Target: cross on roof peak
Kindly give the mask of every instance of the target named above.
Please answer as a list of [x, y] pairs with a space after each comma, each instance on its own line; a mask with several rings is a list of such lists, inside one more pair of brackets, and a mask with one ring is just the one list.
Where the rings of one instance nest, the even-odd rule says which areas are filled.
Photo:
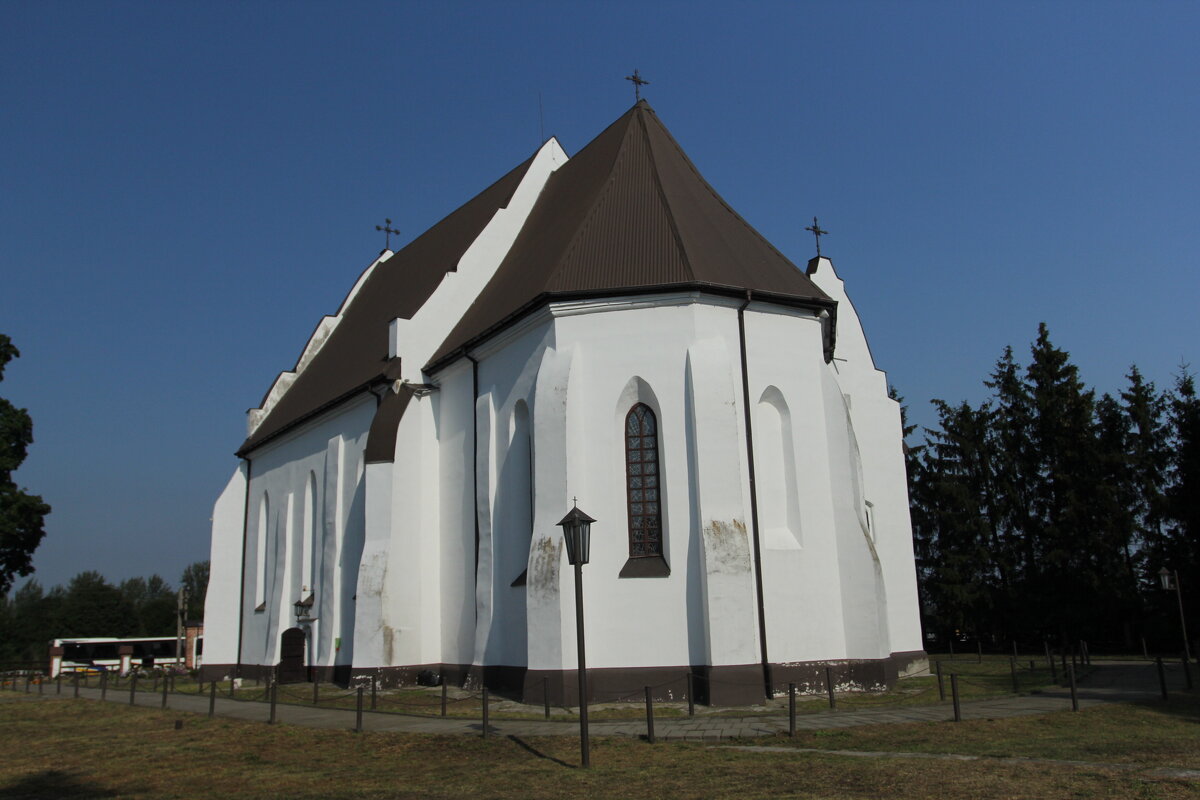
[[829, 232], [820, 228], [817, 217], [814, 216], [812, 226], [806, 226], [805, 230], [813, 233], [816, 241], [816, 247], [817, 257], [821, 258], [820, 243], [820, 236], [829, 234]]
[[400, 231], [391, 227], [393, 221], [389, 218], [385, 218], [385, 226], [376, 225], [375, 230], [385, 232], [386, 236], [386, 242], [385, 249], [390, 250], [390, 235], [394, 234], [399, 235]]
[[635, 68], [632, 75], [624, 77], [626, 80], [630, 81], [634, 84], [635, 92], [635, 102], [640, 102], [640, 87], [644, 85], [649, 85], [650, 82], [644, 79], [640, 75], [639, 70]]

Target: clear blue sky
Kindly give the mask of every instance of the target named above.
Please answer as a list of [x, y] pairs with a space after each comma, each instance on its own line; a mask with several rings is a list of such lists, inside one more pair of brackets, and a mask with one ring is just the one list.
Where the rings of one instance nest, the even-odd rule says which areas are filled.
[[653, 81], [644, 94], [702, 172], [735, 208], [799, 265], [813, 254], [806, 226], [815, 214], [832, 234], [823, 241], [863, 318], [878, 364], [907, 398], [918, 421], [933, 424], [928, 399], [981, 399], [981, 381], [1007, 343], [1023, 358], [1041, 320], [1100, 391], [1116, 391], [1133, 361], [1160, 386], [1197, 353], [1200, 148], [1200, 5], [1193, 3], [334, 3], [278, 2], [0, 2], [0, 327], [23, 352], [7, 371], [0, 393], [33, 414], [36, 441], [17, 479], [55, 508], [34, 565], [43, 585], [61, 584], [83, 568], [115, 579], [158, 572], [174, 584], [186, 563], [207, 558], [210, 507], [235, 465], [247, 408], [255, 406], [278, 372], [291, 367], [320, 316], [332, 312], [383, 243], [373, 226], [390, 216], [407, 242], [530, 154], [539, 142], [539, 91], [547, 133], [573, 153], [632, 104], [631, 69]]

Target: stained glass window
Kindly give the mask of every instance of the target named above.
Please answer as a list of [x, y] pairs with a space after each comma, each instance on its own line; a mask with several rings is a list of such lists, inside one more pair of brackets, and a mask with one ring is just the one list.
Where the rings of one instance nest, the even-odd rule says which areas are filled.
[[629, 530], [629, 554], [631, 558], [663, 555], [662, 549], [657, 422], [653, 412], [647, 405], [639, 403], [630, 410], [625, 421], [625, 441]]

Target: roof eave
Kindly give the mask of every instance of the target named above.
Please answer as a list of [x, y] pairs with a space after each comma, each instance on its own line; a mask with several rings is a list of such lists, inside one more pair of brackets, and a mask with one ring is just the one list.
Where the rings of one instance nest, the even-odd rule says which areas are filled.
[[805, 297], [758, 290], [750, 290], [740, 287], [691, 281], [682, 283], [621, 288], [543, 292], [510, 314], [461, 345], [436, 357], [425, 365], [422, 371], [428, 374], [434, 374], [533, 312], [557, 301], [653, 294], [683, 291], [696, 291], [712, 295], [741, 298], [746, 298], [748, 290], [754, 299], [789, 307], [828, 311], [835, 326], [837, 301], [827, 297]]

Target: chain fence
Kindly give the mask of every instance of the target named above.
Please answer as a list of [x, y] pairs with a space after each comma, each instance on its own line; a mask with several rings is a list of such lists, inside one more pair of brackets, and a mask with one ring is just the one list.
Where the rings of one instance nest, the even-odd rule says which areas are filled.
[[[161, 694], [164, 709], [173, 694], [209, 695], [211, 716], [215, 698], [270, 705], [270, 723], [275, 721], [277, 704], [358, 711], [355, 730], [362, 730], [362, 712], [431, 718], [444, 717], [475, 719], [490, 719], [529, 720], [538, 719], [578, 720], [578, 707], [550, 704], [548, 680], [543, 682], [543, 707], [491, 695], [486, 687], [474, 690], [448, 686], [444, 680], [436, 687], [381, 688], [375, 677], [350, 688], [331, 683], [280, 683], [271, 678], [200, 681], [195, 673], [174, 667], [133, 669], [123, 675], [114, 670], [82, 669], [49, 677], [44, 664], [27, 662], [0, 663], [0, 691], [79, 696], [80, 689], [99, 689], [104, 700], [110, 692], [126, 692], [132, 705], [139, 694]], [[940, 654], [931, 655], [929, 674], [899, 680], [894, 687], [879, 691], [851, 690], [853, 669], [845, 665], [828, 665], [819, 680], [772, 687], [772, 696], [753, 704], [734, 708], [702, 707], [701, 714], [719, 717], [778, 716], [787, 711], [790, 732], [795, 732], [797, 715], [834, 711], [858, 711], [953, 704], [955, 720], [961, 720], [961, 701], [1011, 697], [1069, 687], [1072, 708], [1078, 709], [1077, 686], [1110, 663], [1093, 664], [1090, 649], [1085, 645], [1077, 649], [1030, 654], [1015, 648], [1011, 655], [977, 653], [976, 659]], [[699, 699], [711, 697], [716, 690], [745, 693], [746, 681], [726, 680], [699, 672], [683, 671], [654, 684], [594, 690], [588, 694], [589, 718], [594, 721], [627, 720], [645, 713], [649, 737], [653, 738], [654, 716], [695, 716]], [[1142, 684], [1156, 683], [1164, 700], [1174, 691], [1193, 689], [1190, 663], [1157, 657], [1153, 660], [1130, 659]]]

